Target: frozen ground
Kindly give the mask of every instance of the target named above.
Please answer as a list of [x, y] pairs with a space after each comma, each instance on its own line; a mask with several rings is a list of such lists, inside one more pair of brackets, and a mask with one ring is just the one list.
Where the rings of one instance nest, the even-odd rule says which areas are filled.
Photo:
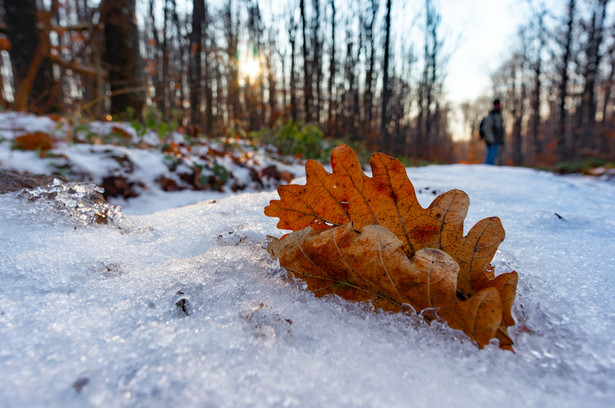
[[522, 278], [514, 310], [518, 323], [512, 330], [516, 354], [492, 346], [480, 351], [461, 335], [442, 326], [429, 326], [408, 317], [364, 311], [358, 305], [333, 298], [317, 299], [298, 282], [289, 281], [261, 247], [267, 235], [280, 235], [275, 220], [263, 216], [263, 208], [276, 193], [248, 193], [140, 216], [120, 216], [110, 225], [85, 224], [44, 199], [30, 202], [13, 194], [0, 196], [0, 233], [4, 240], [0, 250], [0, 402], [7, 407], [36, 406], [253, 407], [391, 407], [398, 406], [431, 407], [466, 406], [483, 407], [608, 407], [615, 397], [614, 220], [615, 185], [583, 178], [560, 177], [528, 170], [457, 165], [408, 170], [424, 205], [437, 193], [454, 187], [466, 190], [471, 198], [469, 225], [488, 215], [500, 215], [508, 235], [496, 257], [497, 273], [516, 268]]
[[[438, 407], [612, 407], [615, 396], [615, 220], [615, 184], [582, 177], [565, 177], [524, 169], [456, 165], [427, 167], [407, 170], [425, 206], [438, 194], [455, 187], [465, 190], [471, 198], [467, 227], [492, 214], [501, 217], [507, 236], [495, 258], [496, 273], [517, 269], [521, 278], [514, 313], [518, 324], [510, 329], [516, 353], [501, 350], [494, 345], [479, 351], [464, 335], [437, 324], [430, 326], [407, 316], [369, 312], [358, 305], [335, 298], [317, 299], [297, 281], [291, 281], [262, 248], [267, 235], [283, 235], [262, 210], [277, 193], [271, 192], [209, 196], [197, 204], [160, 211], [155, 194], [125, 203], [125, 215], [118, 214], [107, 226], [89, 222], [87, 205], [74, 217], [62, 205], [84, 197], [79, 186], [71, 196], [58, 185], [55, 196], [33, 193], [41, 198], [33, 201], [14, 193], [0, 196], [0, 407]], [[178, 195], [172, 205], [182, 204]]]

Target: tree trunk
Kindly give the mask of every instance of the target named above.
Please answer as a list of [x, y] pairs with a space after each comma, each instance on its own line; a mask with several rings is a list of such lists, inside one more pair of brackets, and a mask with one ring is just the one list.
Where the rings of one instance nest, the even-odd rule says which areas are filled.
[[568, 18], [566, 24], [566, 31], [564, 43], [564, 51], [562, 57], [560, 78], [559, 91], [559, 114], [558, 123], [557, 146], [557, 155], [560, 161], [569, 156], [566, 145], [567, 121], [568, 117], [566, 107], [566, 103], [568, 96], [569, 68], [572, 57], [572, 46], [574, 22], [574, 17], [576, 5], [576, 0], [569, 0], [568, 7]]
[[[205, 27], [204, 40], [207, 40], [203, 52], [204, 70], [205, 112], [205, 130], [207, 135], [211, 135], [214, 128], [215, 121], [214, 112], [214, 101], [212, 85], [216, 76], [214, 69], [215, 69], [214, 62], [209, 55], [210, 50], [214, 49], [213, 43], [214, 39], [210, 38], [206, 28]], [[205, 24], [207, 25], [209, 21], [207, 11], [207, 5], [205, 5]], [[222, 83], [218, 81], [217, 84], [217, 88], [220, 89]], [[216, 109], [217, 115], [219, 115], [219, 109]], [[218, 102], [217, 106], [222, 106], [220, 102]]]
[[534, 87], [532, 95], [532, 102], [531, 106], [532, 110], [531, 128], [531, 132], [533, 144], [533, 162], [536, 163], [539, 159], [542, 152], [541, 118], [540, 111], [542, 96], [542, 53], [545, 46], [545, 33], [544, 20], [545, 10], [541, 10], [536, 17], [537, 19], [536, 33], [538, 40], [538, 47], [536, 51], [535, 59], [533, 67], [534, 75]]
[[313, 117], [316, 123], [320, 123], [321, 101], [322, 96], [321, 93], [322, 69], [322, 43], [320, 39], [320, 4], [319, 0], [313, 0], [314, 16], [312, 20], [313, 24], [312, 40], [313, 44], [313, 52], [312, 75], [316, 92], [316, 100]]
[[328, 83], [328, 117], [327, 121], [329, 130], [333, 129], [334, 132], [337, 132], [337, 124], [335, 119], [334, 108], [337, 104], [335, 87], [336, 65], [336, 13], [335, 0], [330, 0], [331, 14], [331, 46]]
[[148, 19], [150, 23], [153, 40], [154, 42], [153, 47], [153, 51], [150, 57], [152, 65], [152, 84], [155, 90], [155, 96], [152, 101], [154, 107], [160, 109], [162, 100], [161, 96], [162, 94], [162, 87], [161, 72], [160, 68], [161, 64], [160, 40], [158, 30], [156, 26], [156, 12], [154, 6], [155, 0], [149, 0], [149, 12]]
[[143, 64], [139, 47], [139, 35], [135, 17], [136, 0], [104, 0], [101, 10], [101, 19], [105, 26], [105, 51], [103, 59], [109, 71], [109, 79], [111, 91], [111, 112], [118, 114], [125, 113], [129, 108], [134, 110], [139, 118], [142, 118], [146, 96]]
[[615, 83], [615, 44], [611, 44], [609, 52], [609, 73], [604, 84], [604, 94], [602, 112], [602, 124], [600, 132], [600, 137], [598, 150], [604, 153], [610, 154], [611, 152], [608, 143], [608, 130], [609, 126], [612, 122], [612, 115], [609, 115], [609, 110], [608, 108], [611, 103], [612, 95], [612, 90]]
[[604, 22], [608, 0], [599, 0], [592, 14], [588, 43], [587, 60], [583, 74], [584, 80], [584, 86], [582, 94], [580, 106], [578, 112], [577, 128], [575, 133], [576, 145], [579, 150], [585, 148], [591, 151], [596, 147], [595, 143], [597, 138], [596, 129], [596, 113], [597, 109], [596, 94], [596, 87], [598, 79], [601, 57], [600, 48], [603, 40]]
[[432, 154], [431, 148], [438, 136], [437, 125], [438, 118], [437, 109], [433, 109], [432, 106], [438, 107], [436, 91], [438, 77], [437, 76], [437, 60], [439, 49], [437, 31], [440, 19], [438, 14], [431, 0], [426, 0], [426, 27], [425, 50], [425, 61], [426, 67], [424, 81], [425, 79], [425, 131], [423, 135], [422, 144], [418, 146], [419, 155], [424, 157], [431, 158]]
[[[49, 41], [50, 21], [44, 21], [44, 27], [41, 31], [37, 25], [37, 0], [4, 0], [5, 14], [7, 25], [7, 36], [12, 45], [9, 53], [13, 70], [13, 75], [15, 86], [15, 108], [22, 111], [27, 110], [39, 113], [57, 111], [59, 107], [59, 89], [53, 75], [52, 64], [48, 56], [50, 46]], [[57, 1], [52, 1], [52, 7], [57, 6]]]
[[363, 35], [359, 33], [358, 46], [356, 52], [356, 57], [354, 58], [354, 62], [351, 66], [352, 74], [355, 84], [353, 87], [354, 92], [352, 94], [352, 117], [351, 115], [352, 130], [350, 140], [355, 141], [361, 140], [360, 130], [361, 128], [362, 116], [360, 100], [360, 87], [358, 78], [360, 74], [359, 62], [364, 48], [363, 41]]
[[196, 125], [202, 123], [202, 103], [201, 98], [203, 94], [203, 68], [202, 60], [204, 55], [203, 50], [203, 39], [205, 20], [205, 4], [204, 0], [193, 0], [192, 29], [190, 37], [190, 64], [189, 68], [190, 86], [191, 125]]
[[228, 99], [230, 120], [241, 120], [241, 112], [240, 95], [238, 69], [238, 33], [239, 27], [238, 23], [233, 20], [232, 0], [229, 0], [224, 12], [224, 21], [226, 28], [226, 33], [227, 53], [229, 65], [227, 69]]
[[363, 27], [367, 38], [367, 46], [369, 46], [368, 66], [365, 77], [365, 91], [363, 105], [363, 110], [365, 113], [362, 128], [363, 140], [367, 142], [368, 140], [372, 122], [373, 108], [373, 81], [375, 61], [375, 51], [373, 30], [378, 6], [375, 0], [371, 0], [370, 8], [371, 14], [367, 17], [369, 19]]
[[296, 120], [297, 118], [296, 80], [296, 34], [297, 26], [292, 15], [291, 14], [290, 20], [290, 24], [288, 30], [290, 44], [291, 58], [290, 74], [289, 76], [290, 82], [289, 86], [290, 90], [290, 105], [291, 115], [292, 119]]
[[381, 110], [381, 122], [380, 126], [381, 148], [384, 152], [389, 152], [390, 142], [387, 128], [388, 120], [388, 111], [387, 113], [389, 98], [389, 69], [390, 47], [391, 17], [392, 0], [387, 0], [386, 7], [385, 30], [385, 39], [383, 63], [382, 101]]
[[603, 128], [607, 126], [612, 120], [612, 111], [610, 115], [608, 107], [611, 103], [613, 92], [613, 88], [615, 85], [615, 43], [611, 45], [609, 52], [609, 73], [605, 82], [604, 89], [604, 100], [602, 112], [602, 122]]
[[343, 122], [344, 138], [347, 140], [351, 140], [356, 131], [354, 118], [356, 112], [355, 107], [356, 79], [356, 67], [357, 61], [355, 60], [354, 47], [354, 40], [352, 28], [349, 25], [346, 30], [346, 37], [347, 41], [346, 46], [346, 59], [344, 65], [344, 76], [346, 79], [346, 85], [343, 94], [342, 107], [343, 111], [342, 116]]
[[[512, 114], [513, 118], [512, 139], [512, 157], [514, 165], [521, 165], [523, 162], [522, 139], [522, 125], [524, 106], [526, 95], [526, 85], [523, 79], [523, 68], [521, 64], [521, 56], [516, 60], [512, 60], [512, 70], [511, 74], [512, 84]], [[519, 95], [517, 91], [517, 84], [520, 83], [521, 89]]]
[[168, 22], [169, 18], [169, 11], [168, 4], [169, 0], [163, 0], [164, 4], [163, 9], [163, 27], [162, 34], [163, 36], [162, 43], [162, 101], [161, 108], [163, 120], [168, 121], [171, 107], [170, 105], [171, 95], [169, 75], [170, 52], [169, 41], [169, 26]]
[[300, 0], [300, 13], [302, 25], [302, 48], [303, 60], [304, 82], [304, 103], [305, 121], [309, 123], [312, 119], [311, 107], [312, 99], [312, 85], [309, 54], [307, 40], [307, 21], [305, 7], [305, 0]]
[[274, 125], [274, 120], [272, 119], [276, 117], [277, 105], [277, 87], [275, 71], [272, 51], [274, 48], [273, 40], [270, 40], [270, 49], [268, 57], [266, 62], [267, 70], [268, 95], [269, 113], [269, 119], [267, 122], [270, 127]]

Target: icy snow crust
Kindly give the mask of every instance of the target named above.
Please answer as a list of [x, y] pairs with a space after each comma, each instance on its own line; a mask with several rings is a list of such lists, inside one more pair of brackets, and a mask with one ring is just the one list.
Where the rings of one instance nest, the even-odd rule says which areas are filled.
[[263, 209], [276, 193], [243, 194], [146, 215], [119, 217], [107, 225], [85, 224], [40, 200], [31, 202], [12, 194], [0, 196], [0, 274], [0, 405], [7, 407], [37, 406], [54, 407], [403, 407], [603, 407], [612, 406], [615, 397], [614, 222], [615, 185], [583, 178], [563, 177], [529, 170], [458, 165], [408, 169], [423, 206], [440, 193], [456, 187], [467, 191], [472, 201], [466, 227], [487, 216], [500, 215], [508, 236], [495, 258], [496, 274], [514, 269], [521, 275], [514, 311], [518, 324], [511, 329], [516, 354], [491, 346], [480, 351], [460, 333], [438, 324], [427, 325], [413, 317], [372, 312], [364, 306], [332, 297], [318, 299], [298, 281], [286, 279], [284, 271], [262, 249], [267, 235], [281, 236], [275, 220], [263, 216]]

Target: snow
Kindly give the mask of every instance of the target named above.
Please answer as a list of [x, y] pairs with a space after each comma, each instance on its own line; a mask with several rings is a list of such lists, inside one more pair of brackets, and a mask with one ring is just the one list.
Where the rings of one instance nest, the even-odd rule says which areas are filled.
[[45, 195], [43, 190], [0, 195], [0, 274], [0, 405], [8, 407], [34, 406], [57, 407], [283, 407], [447, 407], [452, 406], [493, 407], [610, 407], [615, 396], [615, 250], [613, 210], [615, 184], [586, 177], [557, 175], [527, 169], [461, 165], [408, 168], [422, 205], [427, 206], [438, 194], [456, 187], [466, 191], [471, 199], [466, 228], [489, 216], [500, 216], [507, 235], [494, 260], [497, 273], [517, 270], [521, 278], [513, 311], [517, 322], [510, 330], [515, 352], [501, 350], [494, 344], [480, 350], [462, 334], [437, 323], [430, 325], [410, 316], [375, 312], [364, 306], [333, 297], [317, 298], [285, 273], [263, 248], [268, 235], [281, 236], [284, 232], [276, 229], [277, 220], [265, 216], [262, 209], [278, 195], [272, 191], [233, 194], [153, 191], [123, 203], [123, 214], [115, 214], [107, 225], [71, 213], [66, 200], [81, 200], [87, 213], [87, 194], [95, 187], [85, 185], [72, 195]]
[[[287, 181], [277, 180], [267, 170], [268, 166], [297, 175], [303, 173], [303, 166], [296, 163], [284, 164], [270, 158], [262, 147], [258, 149], [242, 141], [231, 140], [235, 149], [229, 152], [224, 144], [209, 139], [203, 144], [188, 145], [185, 135], [175, 132], [169, 135], [165, 146], [175, 143], [177, 150], [169, 151], [160, 148], [165, 145], [154, 131], [141, 129], [138, 133], [129, 123], [117, 122], [92, 122], [71, 127], [64, 119], [56, 122], [48, 118], [23, 113], [3, 112], [0, 116], [0, 168], [22, 172], [67, 175], [73, 180], [101, 184], [106, 177], [118, 177], [133, 185], [138, 198], [129, 204], [121, 196], [109, 198], [112, 203], [124, 206], [126, 214], [142, 214], [158, 210], [173, 208], [183, 204], [192, 204], [217, 197], [224, 197], [237, 190], [252, 192], [273, 189]], [[13, 139], [23, 134], [37, 131], [48, 133], [55, 141], [53, 149], [42, 157], [38, 151], [11, 150]], [[196, 170], [201, 178], [217, 180], [209, 189], [193, 190], [194, 185], [189, 180], [194, 179]], [[170, 179], [181, 191], [177, 194], [167, 194], [161, 186], [161, 178]], [[130, 137], [130, 143], [144, 147], [139, 149], [126, 146], [125, 136]], [[89, 138], [97, 144], [84, 143]]]
[[18, 112], [2, 112], [0, 123], [0, 131], [2, 136], [12, 138], [26, 132], [34, 132], [39, 131], [49, 133], [53, 133], [58, 127], [58, 123], [47, 117], [36, 117], [35, 115], [25, 114]]

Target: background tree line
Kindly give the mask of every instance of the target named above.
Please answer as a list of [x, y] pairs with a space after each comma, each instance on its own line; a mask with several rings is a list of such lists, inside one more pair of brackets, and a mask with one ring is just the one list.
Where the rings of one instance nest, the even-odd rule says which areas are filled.
[[[176, 0], [104, 0], [95, 6], [84, 0], [52, 0], [44, 3], [36, 0], [2, 0], [6, 35], [12, 46], [3, 53], [3, 104], [19, 109], [40, 112], [58, 111], [77, 112], [99, 118], [106, 114], [160, 115], [160, 120], [176, 122], [211, 136], [262, 129], [290, 119], [318, 124], [327, 136], [352, 141], [364, 141], [375, 148], [431, 159], [452, 160], [451, 136], [447, 124], [448, 107], [442, 95], [445, 72], [439, 14], [433, 0], [426, 0], [409, 16], [412, 20], [407, 28], [395, 27], [392, 17], [403, 5], [390, 0], [335, 1], [331, 0], [288, 0], [277, 2], [246, 0], [213, 1], [195, 0], [180, 3]], [[247, 72], [245, 68], [256, 65], [259, 71]]]
[[615, 160], [615, 96], [613, 92], [615, 76], [615, 22], [613, 18], [613, 3], [609, 0], [564, 0], [557, 9], [548, 9], [543, 2], [530, 3], [532, 7], [532, 15], [528, 22], [519, 28], [517, 38], [512, 39], [510, 55], [492, 75], [492, 93], [462, 105], [466, 126], [475, 128], [494, 97], [501, 97], [505, 104], [507, 128], [506, 146], [502, 159], [504, 163], [519, 165], [553, 164], [560, 161], [591, 157]]
[[[533, 16], [511, 43], [512, 54], [493, 75], [493, 93], [455, 107], [445, 99], [444, 86], [450, 54], [446, 46], [450, 38], [435, 0], [418, 0], [410, 5], [401, 0], [276, 0], [103, 0], [99, 3], [82, 0], [0, 0], [4, 38], [0, 36], [2, 87], [0, 104], [11, 108], [41, 113], [59, 111], [99, 118], [109, 114], [154, 119], [184, 126], [193, 133], [210, 136], [241, 135], [291, 120], [316, 123], [328, 137], [367, 143], [370, 148], [419, 159], [447, 161], [482, 159], [476, 133], [479, 120], [489, 110], [492, 97], [503, 99], [508, 127], [503, 159], [505, 163], [536, 164], [587, 155], [614, 156], [615, 123], [614, 112], [615, 44], [608, 0], [568, 0], [558, 10], [547, 10], [543, 3], [532, 2]], [[453, 116], [460, 107], [470, 140], [457, 144], [452, 139]]]

